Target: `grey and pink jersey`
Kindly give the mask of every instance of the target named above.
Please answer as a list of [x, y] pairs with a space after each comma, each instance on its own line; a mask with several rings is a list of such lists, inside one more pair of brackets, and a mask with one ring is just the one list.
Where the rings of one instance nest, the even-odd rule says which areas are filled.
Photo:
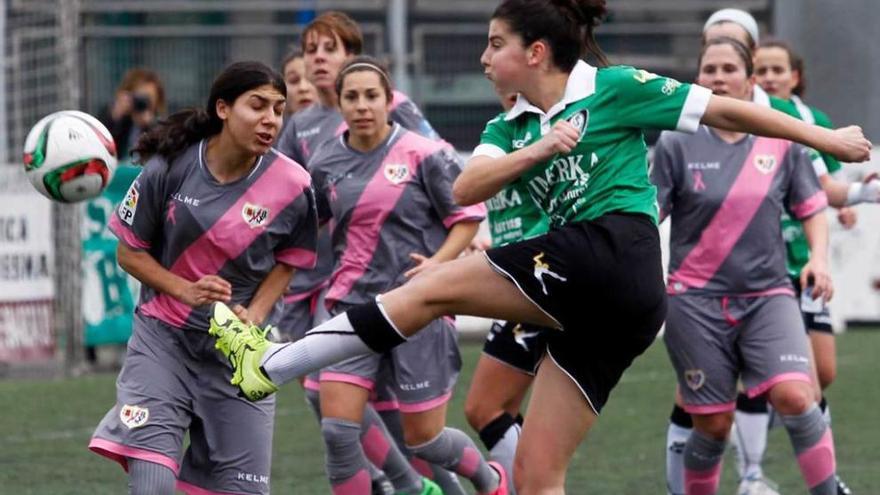
[[[339, 136], [347, 129], [347, 125], [338, 109], [316, 103], [295, 114], [283, 129], [276, 146], [280, 152], [292, 158], [306, 168], [310, 167], [312, 156], [321, 145]], [[293, 278], [289, 291], [289, 296], [285, 298], [288, 302], [302, 299], [324, 284], [332, 272], [333, 264], [332, 257], [322, 255], [330, 252], [329, 233], [322, 229], [319, 235], [317, 251], [319, 255], [316, 267], [312, 270], [297, 273]], [[391, 107], [391, 120], [426, 137], [437, 140], [439, 137], [416, 105], [403, 93], [394, 90]]]
[[655, 147], [651, 178], [658, 190], [658, 204], [661, 219], [672, 216], [667, 292], [671, 294], [693, 293], [698, 294], [756, 295], [793, 292], [785, 267], [785, 249], [779, 220], [784, 210], [797, 219], [805, 219], [824, 210], [827, 199], [819, 184], [806, 148], [788, 141], [748, 135], [735, 143], [727, 143], [706, 126], [700, 126], [696, 133], [663, 132]]
[[[146, 251], [164, 267], [180, 277], [193, 282], [207, 275], [219, 275], [232, 285], [232, 304], [248, 304], [262, 281], [278, 262], [300, 269], [312, 269], [316, 259], [317, 212], [309, 174], [303, 168], [273, 149], [260, 157], [250, 173], [237, 181], [225, 184], [217, 182], [205, 165], [205, 141], [191, 146], [169, 163], [160, 157], [151, 158], [131, 186], [110, 222], [111, 231], [130, 248]], [[137, 312], [182, 329], [207, 330], [209, 307], [193, 308], [166, 294], [161, 293], [143, 284]]]
[[460, 221], [481, 221], [487, 212], [482, 204], [466, 207], [456, 205], [452, 197], [452, 184], [461, 171], [462, 161], [448, 143], [432, 140], [394, 124], [387, 139], [371, 152], [362, 153], [348, 146], [343, 135], [324, 146], [315, 154], [311, 171], [315, 186], [319, 215], [333, 221], [333, 247], [335, 266], [326, 297], [328, 308], [340, 301], [350, 304], [362, 303], [405, 282], [404, 272], [415, 266], [409, 255], [415, 252], [429, 257], [441, 247], [451, 227]]

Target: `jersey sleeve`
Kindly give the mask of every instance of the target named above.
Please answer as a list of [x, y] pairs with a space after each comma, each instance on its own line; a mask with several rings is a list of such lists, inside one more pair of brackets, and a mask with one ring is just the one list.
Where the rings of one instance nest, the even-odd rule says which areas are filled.
[[785, 160], [790, 163], [786, 164], [791, 168], [791, 178], [786, 196], [786, 208], [793, 217], [799, 220], [803, 220], [824, 210], [827, 205], [827, 197], [822, 189], [817, 176], [810, 165], [811, 160], [808, 149], [794, 143], [786, 154]]
[[674, 79], [629, 67], [608, 69], [616, 72], [609, 82], [616, 96], [618, 118], [623, 126], [630, 127], [675, 130], [692, 133], [696, 131], [712, 94], [709, 89], [694, 84], [682, 83]]
[[296, 126], [294, 118], [290, 118], [283, 127], [275, 146], [276, 150], [306, 168], [306, 163], [296, 139]]
[[450, 147], [445, 147], [426, 157], [420, 167], [422, 178], [422, 183], [433, 208], [447, 229], [462, 221], [480, 221], [486, 217], [486, 209], [483, 203], [464, 207], [457, 205], [452, 196], [452, 186], [461, 171], [462, 161], [455, 151]]
[[399, 124], [406, 129], [433, 140], [441, 140], [439, 136], [414, 102], [401, 93], [395, 93], [393, 98], [401, 100], [394, 107], [391, 112], [391, 120]]
[[288, 233], [278, 244], [275, 249], [275, 261], [300, 269], [314, 269], [317, 260], [316, 251], [318, 224], [318, 217], [314, 190], [310, 186], [304, 188], [301, 194], [285, 210], [292, 217], [290, 223], [291, 227]]
[[674, 206], [674, 196], [676, 188], [675, 177], [675, 167], [678, 160], [675, 156], [675, 150], [671, 139], [667, 132], [661, 134], [654, 148], [654, 152], [650, 170], [650, 177], [657, 190], [657, 202], [659, 222], [662, 222], [671, 212]]
[[137, 250], [149, 250], [162, 231], [163, 215], [166, 198], [164, 192], [167, 166], [165, 161], [158, 156], [148, 161], [144, 168], [131, 184], [122, 201], [116, 208], [116, 214], [111, 217], [109, 227], [116, 237], [128, 247]]
[[498, 158], [507, 154], [513, 151], [512, 134], [512, 123], [504, 119], [503, 113], [489, 121], [481, 134], [480, 143], [472, 152], [472, 156], [487, 156], [491, 158]]

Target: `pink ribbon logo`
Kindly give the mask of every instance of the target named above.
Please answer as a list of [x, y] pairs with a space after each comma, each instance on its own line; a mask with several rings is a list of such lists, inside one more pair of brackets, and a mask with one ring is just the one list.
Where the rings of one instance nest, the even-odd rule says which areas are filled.
[[693, 171], [693, 190], [696, 192], [702, 191], [706, 189], [706, 186], [703, 180], [703, 176], [701, 171]]

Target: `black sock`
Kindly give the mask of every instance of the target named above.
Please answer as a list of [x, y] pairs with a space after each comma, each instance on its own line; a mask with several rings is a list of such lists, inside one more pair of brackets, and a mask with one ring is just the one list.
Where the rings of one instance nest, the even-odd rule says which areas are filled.
[[503, 438], [503, 437], [510, 427], [516, 423], [516, 420], [509, 414], [506, 412], [500, 415], [479, 431], [479, 437], [489, 451]]
[[359, 305], [347, 311], [348, 318], [356, 334], [370, 349], [377, 353], [384, 353], [407, 340], [397, 331], [389, 320], [384, 315], [377, 302], [372, 302]]
[[736, 402], [736, 410], [753, 414], [768, 413], [769, 412], [766, 397], [761, 396], [750, 398], [744, 393], [739, 393]]

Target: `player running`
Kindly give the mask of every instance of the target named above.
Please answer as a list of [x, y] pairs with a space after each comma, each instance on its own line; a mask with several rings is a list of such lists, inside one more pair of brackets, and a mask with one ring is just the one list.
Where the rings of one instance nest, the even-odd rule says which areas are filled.
[[[219, 359], [205, 322], [210, 303], [219, 301], [237, 306], [255, 324], [274, 322], [274, 309], [295, 270], [314, 267], [317, 220], [309, 175], [303, 168], [270, 147], [281, 127], [287, 89], [281, 76], [257, 61], [229, 65], [213, 82], [206, 109], [177, 112], [142, 137], [134, 150], [146, 163], [110, 222], [110, 230], [119, 238], [118, 263], [143, 284], [123, 367], [117, 380], [117, 402], [96, 428], [89, 449], [119, 462], [128, 473], [130, 494], [172, 495], [176, 488], [187, 493], [269, 493], [275, 400], [271, 396], [251, 404], [228, 387], [231, 372], [227, 361]], [[188, 433], [190, 444], [184, 451], [184, 438]]]
[[[700, 121], [718, 127], [796, 139], [856, 162], [869, 157], [870, 143], [856, 127], [828, 131], [750, 103], [711, 94], [709, 90], [628, 67], [596, 68], [579, 59], [586, 53], [605, 63], [592, 32], [605, 12], [605, 1], [505, 0], [495, 9], [489, 27], [488, 45], [481, 58], [486, 74], [501, 91], [519, 93], [518, 102], [504, 118], [488, 123], [479, 148], [453, 186], [457, 204], [473, 204], [492, 198], [506, 183], [521, 181], [555, 226], [548, 234], [441, 264], [404, 285], [337, 316], [312, 330], [307, 337], [291, 344], [272, 344], [242, 330], [248, 327], [222, 316], [212, 322], [213, 332], [238, 371], [238, 385], [253, 397], [269, 393], [287, 381], [351, 357], [390, 350], [433, 320], [447, 314], [464, 314], [524, 322], [559, 329], [548, 334], [548, 360], [539, 369], [515, 464], [515, 479], [518, 493], [562, 492], [568, 464], [626, 367], [652, 343], [665, 316], [666, 301], [656, 220], [656, 191], [648, 179], [643, 127], [696, 131]], [[545, 276], [546, 295], [534, 275], [535, 257], [543, 253], [542, 262], [567, 281]], [[595, 319], [587, 329], [582, 325], [585, 312]]]

